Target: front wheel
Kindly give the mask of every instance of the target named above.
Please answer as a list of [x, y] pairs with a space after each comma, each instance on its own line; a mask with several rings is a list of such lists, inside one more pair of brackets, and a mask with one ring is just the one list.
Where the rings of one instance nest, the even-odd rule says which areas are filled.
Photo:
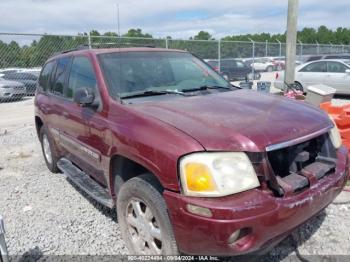
[[145, 174], [128, 180], [121, 188], [117, 197], [117, 210], [118, 220], [123, 238], [130, 253], [140, 255], [179, 255], [173, 231], [168, 214], [166, 204], [159, 190], [159, 183], [149, 174]]
[[50, 138], [47, 130], [45, 126], [42, 126], [40, 130], [40, 140], [43, 154], [45, 162], [49, 170], [53, 173], [58, 173], [59, 171], [58, 167], [57, 166], [58, 157], [57, 157], [55, 152], [53, 143]]

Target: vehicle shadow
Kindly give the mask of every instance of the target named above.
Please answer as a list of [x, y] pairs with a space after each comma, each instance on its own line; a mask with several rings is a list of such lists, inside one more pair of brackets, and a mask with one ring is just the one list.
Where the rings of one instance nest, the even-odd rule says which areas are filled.
[[90, 196], [78, 186], [71, 181], [69, 178], [66, 179], [72, 187], [76, 190], [87, 200], [100, 212], [107, 217], [111, 219], [115, 222], [118, 223], [117, 215], [116, 210], [115, 208], [111, 209], [101, 204], [94, 199]]
[[306, 261], [299, 252], [298, 248], [311, 238], [318, 230], [321, 226], [326, 218], [326, 213], [324, 209], [323, 211], [303, 225], [295, 230], [295, 231], [284, 240], [275, 247], [267, 254], [265, 256], [261, 257], [260, 261], [267, 262], [277, 262], [282, 260], [291, 255], [298, 257], [300, 261]]
[[278, 262], [287, 259], [287, 261], [308, 261], [299, 252], [298, 248], [308, 240], [309, 240], [314, 233], [320, 228], [326, 216], [325, 210], [297, 229], [290, 235], [276, 246], [269, 251], [265, 250], [262, 250], [263, 253], [268, 252], [264, 255], [252, 255], [233, 257], [221, 258], [220, 261], [227, 262]]
[[40, 249], [40, 248], [36, 246], [36, 247], [30, 249], [21, 255], [22, 256], [16, 257], [15, 261], [20, 262], [34, 262], [39, 260], [43, 257], [43, 253]]

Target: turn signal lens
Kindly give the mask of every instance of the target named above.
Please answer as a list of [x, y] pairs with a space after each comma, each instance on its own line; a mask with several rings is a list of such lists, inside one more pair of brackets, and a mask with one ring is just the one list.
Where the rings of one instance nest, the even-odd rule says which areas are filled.
[[187, 188], [192, 191], [201, 192], [205, 191], [206, 192], [211, 192], [216, 190], [216, 186], [209, 169], [206, 165], [198, 163], [189, 163], [185, 165], [185, 169]]

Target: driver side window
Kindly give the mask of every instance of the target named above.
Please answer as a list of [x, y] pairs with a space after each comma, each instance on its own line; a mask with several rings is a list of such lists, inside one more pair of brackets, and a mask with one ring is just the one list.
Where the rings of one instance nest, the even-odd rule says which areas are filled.
[[74, 58], [72, 63], [67, 87], [64, 91], [64, 93], [65, 97], [69, 98], [73, 98], [74, 93], [77, 89], [82, 88], [87, 88], [91, 89], [94, 93], [97, 93], [97, 83], [93, 67], [90, 61], [87, 57], [82, 56], [80, 57], [76, 57]]

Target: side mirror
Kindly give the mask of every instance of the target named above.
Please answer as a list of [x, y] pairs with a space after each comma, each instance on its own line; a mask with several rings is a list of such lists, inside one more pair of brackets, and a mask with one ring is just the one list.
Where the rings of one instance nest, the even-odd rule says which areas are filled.
[[350, 74], [350, 69], [346, 69], [345, 72], [345, 73]]
[[76, 90], [74, 94], [74, 102], [75, 102], [82, 106], [87, 106], [92, 104], [93, 103], [95, 99], [95, 95], [94, 94], [89, 88], [84, 88], [84, 87]]

